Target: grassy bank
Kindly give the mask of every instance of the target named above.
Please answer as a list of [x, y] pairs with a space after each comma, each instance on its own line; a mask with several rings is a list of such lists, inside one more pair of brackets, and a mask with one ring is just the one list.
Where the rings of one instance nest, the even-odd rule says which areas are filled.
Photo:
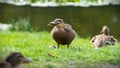
[[101, 64], [107, 64], [107, 65], [111, 64], [115, 64], [119, 65], [120, 63], [120, 45], [119, 41], [115, 46], [108, 46], [97, 49], [94, 49], [91, 47], [90, 38], [81, 38], [78, 36], [77, 35], [75, 39], [71, 44], [69, 49], [67, 49], [67, 46], [60, 46], [60, 49], [56, 49], [51, 47], [52, 46], [56, 46], [56, 43], [52, 39], [49, 32], [45, 32], [46, 31], [42, 32], [31, 32], [33, 33], [27, 32], [0, 32], [0, 58], [2, 59], [6, 57], [10, 52], [15, 51], [21, 52], [24, 55], [33, 59], [33, 60], [34, 61], [29, 64], [24, 65], [24, 68], [70, 68], [68, 67], [75, 68], [81, 68], [79, 67], [86, 68], [91, 68], [93, 63], [96, 66], [101, 66]]

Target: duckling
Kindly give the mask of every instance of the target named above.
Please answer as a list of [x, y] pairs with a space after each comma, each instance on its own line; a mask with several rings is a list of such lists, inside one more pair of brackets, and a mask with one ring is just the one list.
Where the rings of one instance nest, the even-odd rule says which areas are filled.
[[102, 34], [98, 35], [97, 35], [93, 37], [91, 41], [93, 45], [94, 48], [96, 48], [107, 45], [115, 45], [116, 41], [117, 43], [117, 38], [116, 40], [113, 36], [109, 36]]
[[27, 58], [24, 57], [21, 53], [17, 52], [15, 52], [11, 53], [8, 57], [7, 56], [5, 60], [1, 60], [0, 63], [0, 68], [14, 68], [19, 67], [20, 64], [25, 63], [29, 63], [31, 60]]
[[94, 36], [91, 40], [92, 45], [93, 43], [93, 47], [98, 48], [96, 47], [100, 47], [104, 45], [115, 45], [116, 41], [117, 43], [117, 39], [116, 39], [112, 36], [110, 36], [109, 31], [110, 30], [108, 26], [103, 26], [103, 27], [100, 33], [101, 33], [101, 34]]
[[60, 46], [60, 44], [65, 45], [67, 45], [68, 49], [69, 47], [69, 46], [74, 39], [75, 37], [75, 31], [73, 30], [71, 25], [67, 24], [65, 24], [63, 20], [58, 18], [56, 19], [52, 22], [51, 22], [47, 25], [53, 25], [54, 27], [51, 32], [52, 38], [56, 41], [57, 45], [57, 48], [61, 47]]

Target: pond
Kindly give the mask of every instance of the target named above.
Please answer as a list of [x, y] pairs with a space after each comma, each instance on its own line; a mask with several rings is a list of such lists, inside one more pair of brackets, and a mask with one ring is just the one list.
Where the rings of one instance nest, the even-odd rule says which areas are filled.
[[120, 9], [120, 5], [116, 5], [100, 6], [83, 7], [65, 6], [67, 7], [32, 7], [29, 5], [21, 6], [17, 6], [8, 4], [0, 3], [0, 22], [2, 22], [7, 23], [10, 19], [19, 20], [17, 19], [21, 17], [24, 18], [29, 18], [32, 25], [37, 31], [49, 31], [54, 27], [47, 27], [46, 25], [51, 21], [52, 21], [57, 18], [62, 18], [66, 24], [67, 23], [68, 23], [72, 25], [73, 29], [75, 29], [75, 30], [79, 36], [84, 38], [89, 37], [91, 37], [96, 34], [100, 34], [99, 33], [103, 25], [106, 25], [110, 27], [110, 34], [114, 36], [116, 37], [114, 38], [120, 39]]

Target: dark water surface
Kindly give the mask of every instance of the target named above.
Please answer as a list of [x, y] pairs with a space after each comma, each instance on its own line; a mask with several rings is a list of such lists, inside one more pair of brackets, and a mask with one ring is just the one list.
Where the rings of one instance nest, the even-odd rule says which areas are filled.
[[114, 5], [104, 6], [100, 6], [84, 7], [75, 7], [71, 6], [63, 7], [32, 7], [28, 5], [24, 6], [17, 6], [6, 4], [0, 3], [0, 22], [7, 22], [11, 19], [18, 20], [18, 18], [22, 17], [23, 18], [28, 18], [30, 19], [30, 23], [33, 25], [36, 30], [41, 31], [45, 31], [43, 30], [49, 31], [53, 28], [52, 27], [48, 27], [46, 26], [49, 22], [54, 20], [56, 18], [61, 18], [67, 23], [71, 24], [79, 36], [80, 35], [82, 37], [90, 37], [94, 35], [99, 33], [103, 25], [105, 25], [109, 26], [111, 30], [110, 34], [114, 36], [116, 37], [114, 38], [120, 39], [120, 5], [112, 6]]

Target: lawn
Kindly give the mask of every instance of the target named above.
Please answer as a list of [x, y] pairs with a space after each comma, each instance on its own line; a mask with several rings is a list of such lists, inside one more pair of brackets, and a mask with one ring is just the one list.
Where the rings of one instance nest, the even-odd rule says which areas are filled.
[[102, 47], [98, 49], [96, 49], [92, 48], [90, 41], [90, 38], [82, 38], [77, 35], [73, 42], [71, 44], [69, 49], [68, 50], [67, 46], [60, 46], [60, 49], [52, 48], [52, 46], [56, 46], [56, 42], [51, 38], [50, 32], [42, 31], [44, 32], [20, 32], [14, 31], [16, 32], [5, 31], [7, 32], [0, 32], [0, 58], [3, 59], [11, 52], [15, 51], [20, 52], [24, 55], [24, 56], [29, 57], [33, 60], [31, 63], [23, 65], [23, 68], [95, 68], [101, 68], [107, 66], [112, 66], [117, 68], [117, 67], [119, 68], [120, 62], [120, 45], [119, 41], [115, 46], [110, 46]]

